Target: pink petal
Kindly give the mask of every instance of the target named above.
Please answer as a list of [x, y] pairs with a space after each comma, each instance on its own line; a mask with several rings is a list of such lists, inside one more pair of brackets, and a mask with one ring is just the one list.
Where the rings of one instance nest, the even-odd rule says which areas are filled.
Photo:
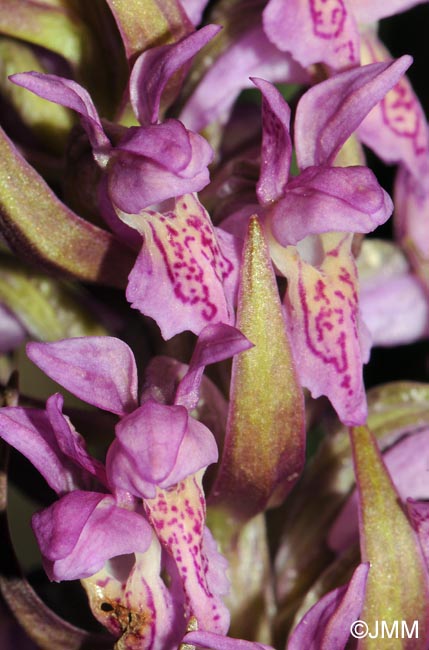
[[116, 506], [114, 498], [104, 494], [76, 491], [65, 496], [48, 508], [33, 516], [33, 528], [43, 556], [45, 569], [51, 580], [69, 580], [87, 577], [97, 572], [108, 559], [121, 555], [137, 552], [144, 553], [150, 545], [152, 534], [151, 528], [143, 517], [134, 512]]
[[306, 169], [288, 184], [283, 197], [267, 210], [267, 216], [272, 221], [271, 228], [274, 236], [283, 246], [294, 245], [309, 235], [336, 231], [343, 232], [370, 232], [388, 219], [392, 212], [393, 206], [391, 199], [378, 183], [374, 174], [367, 167], [311, 167]]
[[261, 92], [263, 96], [262, 111], [263, 134], [261, 156], [261, 172], [257, 187], [258, 200], [263, 204], [267, 204], [280, 198], [284, 193], [288, 181], [292, 150], [292, 145], [290, 135], [290, 108], [278, 90], [270, 83], [261, 79], [253, 78], [253, 82]]
[[305, 93], [298, 104], [294, 128], [297, 159], [300, 169], [315, 165], [331, 164], [343, 144], [356, 129], [372, 108], [377, 104], [399, 79], [412, 62], [411, 56], [404, 56], [396, 61], [387, 63], [379, 63], [355, 68], [339, 74], [316, 85]]
[[[235, 263], [224, 256], [209, 216], [195, 196], [187, 195], [177, 200], [174, 212], [162, 214], [147, 210], [137, 217], [130, 218], [127, 222], [144, 235], [145, 240], [142, 250], [130, 275], [126, 294], [133, 307], [156, 320], [163, 336], [166, 340], [187, 329], [197, 334], [209, 323], [232, 323], [233, 317], [228, 279], [234, 275]], [[167, 303], [170, 309], [165, 309]]]
[[371, 335], [373, 346], [392, 346], [408, 344], [425, 337], [429, 335], [429, 304], [426, 295], [418, 279], [409, 272], [405, 272], [381, 281], [360, 282], [360, 304], [363, 321], [368, 328]]
[[[381, 159], [388, 163], [400, 163], [406, 166], [410, 173], [425, 187], [429, 190], [429, 132], [425, 114], [419, 101], [414, 92], [408, 79], [404, 75], [371, 111], [358, 128], [358, 136], [362, 142], [372, 149]], [[391, 55], [378, 39], [375, 32], [367, 29], [362, 36], [362, 55], [365, 63], [390, 60]]]
[[206, 326], [201, 332], [198, 338], [187, 372], [181, 380], [177, 388], [175, 399], [175, 403], [184, 405], [191, 410], [197, 405], [199, 398], [199, 390], [204, 370], [207, 365], [221, 361], [231, 357], [240, 352], [250, 348], [252, 345], [244, 335], [235, 328], [219, 322], [219, 324]]
[[112, 154], [108, 171], [108, 193], [114, 206], [129, 214], [137, 214], [147, 207], [167, 199], [203, 189], [209, 182], [208, 166], [213, 158], [213, 151], [205, 139], [198, 135], [190, 132], [177, 120], [168, 120], [162, 124], [136, 129], [131, 129]]
[[111, 144], [104, 132], [99, 116], [92, 100], [87, 91], [74, 81], [53, 75], [43, 74], [36, 72], [26, 72], [13, 75], [10, 78], [12, 82], [27, 89], [41, 97], [76, 111], [82, 118], [82, 122], [95, 153], [106, 157], [111, 148]]
[[146, 500], [144, 504], [148, 517], [154, 528], [161, 543], [174, 560], [182, 581], [187, 600], [186, 607], [187, 618], [193, 615], [197, 618], [200, 628], [225, 635], [229, 625], [229, 612], [216, 592], [212, 592], [208, 583], [214, 584], [212, 578], [208, 578], [208, 562], [203, 550], [203, 540], [205, 516], [205, 502], [201, 484], [201, 477], [193, 476], [180, 483], [172, 490], [159, 490], [155, 498]]
[[287, 650], [336, 650], [345, 650], [349, 639], [351, 626], [359, 617], [364, 603], [366, 581], [369, 568], [369, 564], [360, 564], [355, 571], [349, 584], [334, 590], [327, 594], [308, 611], [292, 633], [287, 646]]
[[335, 69], [339, 69], [359, 65], [359, 36], [355, 19], [344, 0], [333, 0], [329, 3], [324, 0], [270, 0], [263, 13], [264, 28], [268, 37], [280, 50], [288, 52], [304, 67], [317, 63], [324, 63]]
[[69, 458], [64, 455], [59, 446], [54, 432], [47, 416], [44, 411], [17, 407], [5, 407], [0, 410], [0, 437], [24, 455], [44, 477], [50, 487], [58, 494], [65, 493], [81, 485], [82, 477], [82, 472]]
[[387, 2], [384, 0], [347, 0], [348, 4], [356, 19], [360, 23], [373, 23], [378, 21], [383, 18], [408, 10], [410, 8], [427, 1], [428, 0], [390, 0]]
[[86, 337], [82, 338], [67, 339], [50, 343], [28, 343], [27, 348], [28, 357], [49, 376], [65, 388], [86, 402], [105, 410], [121, 415], [133, 410], [137, 405], [137, 373], [134, 357], [129, 347], [122, 341], [113, 337]]
[[184, 406], [166, 406], [149, 400], [141, 407], [119, 422], [116, 429], [117, 439], [110, 447], [107, 458], [107, 471], [110, 483], [137, 496], [151, 498], [155, 496], [157, 486], [167, 489], [192, 474], [216, 461], [218, 456], [216, 443], [210, 431], [202, 424], [190, 418]]
[[252, 27], [237, 38], [230, 45], [209, 68], [181, 113], [180, 118], [187, 127], [198, 132], [212, 122], [219, 120], [224, 122], [228, 119], [230, 111], [241, 90], [252, 86], [249, 77], [261, 77], [274, 82], [278, 81], [297, 83], [310, 81], [308, 75], [291, 57], [281, 52], [269, 42], [260, 25]]
[[130, 79], [130, 98], [135, 113], [142, 126], [157, 122], [162, 93], [169, 79], [201, 49], [220, 31], [220, 27], [216, 25], [207, 25], [194, 33], [173, 44], [152, 48], [144, 52], [137, 60], [133, 68]]
[[91, 475], [97, 478], [102, 485], [106, 485], [106, 479], [105, 470], [103, 464], [91, 456], [87, 451], [85, 441], [77, 432], [72, 425], [68, 418], [63, 415], [62, 410], [64, 401], [62, 396], [58, 393], [48, 398], [46, 406], [47, 415], [55, 435], [59, 447], [64, 455]]
[[290, 252], [289, 260], [284, 268], [288, 281], [288, 288], [285, 297], [286, 323], [299, 376], [302, 384], [309, 389], [314, 399], [325, 394], [334, 406], [341, 421], [348, 425], [360, 424], [366, 421], [367, 409], [362, 374], [362, 367], [365, 357], [360, 341], [356, 267], [350, 250], [351, 235], [333, 235], [329, 245], [326, 241], [324, 258], [319, 268], [315, 268], [301, 259], [297, 251]]

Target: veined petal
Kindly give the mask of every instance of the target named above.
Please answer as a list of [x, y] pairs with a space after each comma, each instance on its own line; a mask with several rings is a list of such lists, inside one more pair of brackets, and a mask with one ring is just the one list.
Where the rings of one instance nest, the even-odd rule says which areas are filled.
[[360, 344], [357, 271], [350, 249], [351, 235], [333, 234], [324, 236], [325, 256], [319, 268], [315, 268], [301, 259], [298, 252], [293, 247], [285, 249], [284, 261], [275, 259], [276, 264], [284, 271], [288, 280], [288, 288], [285, 296], [286, 322], [301, 383], [311, 391], [313, 397], [327, 395], [343, 424], [362, 423], [366, 420], [367, 408], [362, 375], [363, 353]]
[[155, 498], [145, 500], [144, 504], [148, 517], [154, 528], [161, 543], [172, 557], [180, 574], [186, 596], [186, 614], [188, 619], [193, 615], [197, 620], [198, 626], [209, 631], [225, 634], [229, 625], [229, 612], [216, 592], [210, 590], [208, 576], [208, 564], [203, 548], [203, 542], [205, 515], [205, 500], [201, 484], [202, 472], [181, 482], [172, 490], [158, 490]]
[[[358, 128], [357, 134], [361, 141], [370, 148], [383, 160], [388, 163], [400, 163], [405, 166], [418, 182], [429, 191], [429, 131], [424, 111], [407, 77], [403, 75], [371, 111]], [[363, 63], [370, 63], [392, 59], [391, 55], [378, 39], [374, 30], [366, 30], [362, 36], [362, 55]]]
[[145, 553], [151, 542], [153, 532], [144, 517], [134, 512], [117, 507], [113, 496], [76, 490], [63, 497], [48, 508], [34, 515], [32, 524], [44, 561], [45, 570], [51, 580], [69, 580], [87, 577], [99, 571], [108, 559], [121, 555], [137, 552]]
[[129, 214], [139, 214], [144, 208], [167, 199], [202, 190], [209, 182], [208, 166], [213, 158], [213, 152], [207, 141], [202, 137], [189, 131], [177, 120], [168, 120], [164, 123], [134, 130], [121, 141], [111, 157], [108, 168], [108, 190], [111, 201], [120, 210]]
[[135, 113], [140, 123], [145, 125], [157, 122], [161, 98], [163, 92], [169, 79], [183, 66], [221, 30], [220, 26], [214, 25], [207, 25], [176, 43], [152, 48], [144, 52], [137, 60], [133, 68], [130, 78], [130, 98]]
[[264, 29], [268, 37], [280, 50], [290, 52], [295, 59], [304, 67], [317, 63], [324, 63], [335, 69], [339, 69], [359, 65], [359, 36], [357, 26], [353, 15], [344, 0], [333, 0], [328, 3], [324, 0], [269, 0], [263, 14]]
[[48, 100], [76, 111], [82, 117], [82, 124], [86, 131], [95, 154], [102, 157], [104, 164], [112, 145], [104, 132], [99, 116], [90, 96], [86, 90], [74, 81], [53, 75], [34, 72], [17, 73], [10, 77], [11, 81]]
[[137, 372], [133, 354], [129, 347], [122, 341], [113, 337], [83, 337], [85, 338], [66, 339], [50, 343], [28, 343], [27, 352], [30, 359], [43, 370], [46, 374], [68, 390], [86, 402], [105, 410], [121, 415], [134, 410], [137, 405]]
[[264, 205], [280, 198], [284, 193], [288, 179], [292, 152], [292, 145], [290, 135], [290, 108], [278, 90], [270, 83], [261, 79], [252, 78], [253, 82], [261, 92], [263, 97], [262, 108], [262, 117], [263, 133], [261, 155], [261, 172], [257, 187], [258, 200]]
[[343, 72], [314, 86], [304, 94], [298, 104], [294, 126], [295, 144], [298, 164], [301, 170], [313, 165], [331, 165], [341, 147], [370, 111], [397, 82], [412, 62], [411, 56], [404, 56], [394, 62], [375, 63]]
[[334, 590], [325, 595], [319, 602], [310, 609], [294, 630], [287, 645], [287, 650], [338, 650], [344, 650], [349, 639], [351, 626], [359, 618], [364, 602], [366, 581], [368, 576], [369, 564], [360, 564], [355, 571], [349, 584]]
[[17, 407], [5, 407], [0, 410], [0, 437], [24, 455], [29, 460], [45, 479], [50, 487], [59, 495], [74, 489], [80, 485], [82, 471], [67, 457], [63, 453], [60, 448], [48, 417], [44, 411]]
[[284, 246], [296, 244], [308, 235], [337, 231], [369, 233], [389, 218], [393, 210], [393, 205], [389, 196], [380, 186], [373, 172], [365, 167], [309, 167], [288, 184], [283, 197], [267, 210], [268, 217], [271, 221], [271, 230], [276, 239]]
[[[177, 200], [174, 212], [162, 214], [147, 210], [138, 216], [131, 217], [125, 221], [144, 235], [144, 245], [130, 276], [126, 295], [133, 307], [156, 320], [164, 338], [168, 339], [180, 332], [190, 330], [197, 335], [207, 324], [220, 322], [229, 323], [233, 320], [231, 305], [232, 297], [229, 292], [227, 282], [236, 267], [233, 261], [225, 257], [218, 242], [208, 213], [194, 196], [187, 195]], [[170, 306], [169, 310], [164, 309], [167, 302]]]

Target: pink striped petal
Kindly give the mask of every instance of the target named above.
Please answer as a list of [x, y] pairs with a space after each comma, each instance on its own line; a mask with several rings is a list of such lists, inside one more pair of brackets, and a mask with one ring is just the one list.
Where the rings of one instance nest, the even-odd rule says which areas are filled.
[[[148, 210], [137, 216], [127, 218], [127, 222], [144, 236], [143, 248], [130, 275], [126, 295], [132, 306], [156, 320], [165, 339], [169, 339], [176, 334], [189, 329], [197, 335], [206, 325], [222, 322], [229, 324], [233, 321], [232, 301], [234, 288], [231, 284], [235, 281], [238, 265], [236, 260], [225, 257], [208, 214], [194, 195], [187, 195], [177, 200], [175, 210], [164, 214]], [[164, 308], [167, 303], [170, 309]]]
[[366, 421], [367, 408], [361, 367], [366, 360], [366, 351], [362, 350], [361, 341], [357, 288], [357, 271], [350, 249], [352, 235], [331, 235], [324, 243], [325, 250], [323, 262], [317, 268], [303, 261], [296, 249], [287, 249], [288, 260], [284, 268], [288, 281], [288, 289], [285, 297], [286, 321], [297, 369], [302, 384], [309, 389], [315, 398], [324, 395], [328, 397], [342, 422], [347, 425], [360, 424]]
[[359, 65], [359, 36], [356, 22], [346, 3], [342, 0], [332, 0], [328, 2], [324, 0], [270, 0], [263, 13], [264, 28], [268, 37], [280, 50], [288, 52], [304, 67], [319, 63], [324, 63], [336, 70], [353, 66]]

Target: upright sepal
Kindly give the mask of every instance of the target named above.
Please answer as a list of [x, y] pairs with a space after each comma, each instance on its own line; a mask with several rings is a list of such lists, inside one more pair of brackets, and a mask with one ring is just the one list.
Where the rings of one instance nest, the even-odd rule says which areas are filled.
[[239, 292], [237, 327], [254, 344], [253, 348], [237, 356], [233, 363], [231, 401], [223, 458], [211, 497], [215, 503], [220, 503], [232, 511], [240, 519], [246, 519], [265, 509], [268, 505], [281, 501], [294, 484], [302, 469], [305, 447], [303, 397], [296, 375], [285, 327], [276, 283], [263, 233], [255, 216], [251, 221], [244, 251]]

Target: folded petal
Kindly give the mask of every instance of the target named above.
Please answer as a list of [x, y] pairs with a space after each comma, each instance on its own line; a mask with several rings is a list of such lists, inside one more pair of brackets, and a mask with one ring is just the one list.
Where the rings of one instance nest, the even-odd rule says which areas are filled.
[[[361, 141], [370, 148], [383, 160], [388, 163], [400, 163], [405, 166], [418, 182], [429, 191], [429, 131], [425, 114], [421, 105], [407, 77], [403, 75], [371, 111], [358, 128], [358, 136]], [[391, 55], [378, 39], [374, 30], [366, 30], [362, 37], [362, 55], [363, 63], [370, 63], [392, 59]]]
[[129, 214], [137, 214], [147, 207], [169, 198], [180, 196], [189, 192], [197, 192], [209, 183], [209, 174], [208, 167], [213, 157], [213, 152], [207, 141], [199, 135], [186, 130], [178, 120], [168, 120], [162, 124], [136, 129], [129, 129], [127, 136], [120, 142], [111, 157], [108, 169], [108, 192], [113, 205]]
[[334, 0], [328, 3], [324, 0], [269, 0], [263, 14], [264, 29], [268, 37], [280, 50], [290, 52], [294, 58], [304, 67], [317, 63], [324, 63], [335, 69], [339, 69], [359, 65], [359, 36], [356, 22], [346, 3], [341, 0]]
[[46, 409], [47, 414], [59, 447], [63, 454], [91, 475], [97, 478], [102, 485], [106, 485], [106, 478], [104, 466], [101, 462], [94, 458], [87, 452], [86, 445], [84, 440], [73, 427], [69, 419], [63, 415], [62, 411], [64, 400], [58, 392], [47, 400]]
[[341, 421], [345, 424], [361, 423], [365, 421], [367, 410], [362, 371], [365, 353], [361, 348], [357, 286], [357, 271], [350, 249], [352, 235], [338, 235], [324, 236], [324, 258], [318, 269], [302, 260], [296, 250], [291, 247], [286, 249], [284, 271], [288, 280], [287, 292], [285, 296], [286, 324], [290, 337], [294, 357], [301, 383], [310, 390], [314, 399], [325, 394], [334, 406]]
[[99, 116], [90, 96], [86, 90], [74, 81], [53, 75], [34, 72], [17, 73], [10, 77], [11, 81], [48, 100], [66, 107], [75, 111], [81, 116], [83, 125], [95, 153], [103, 163], [107, 162], [107, 156], [111, 148], [111, 144], [104, 132]]
[[297, 159], [300, 169], [315, 165], [332, 164], [341, 147], [370, 111], [385, 95], [400, 78], [413, 61], [410, 56], [404, 56], [394, 62], [378, 63], [355, 68], [339, 74], [314, 86], [304, 94], [298, 104], [294, 128]]
[[261, 92], [263, 97], [262, 108], [262, 119], [263, 133], [261, 155], [261, 172], [257, 187], [258, 200], [263, 204], [267, 204], [278, 199], [283, 195], [289, 176], [289, 172], [292, 153], [292, 145], [290, 135], [290, 108], [278, 90], [270, 83], [261, 79], [253, 78], [253, 82]]
[[207, 365], [221, 361], [231, 357], [240, 352], [250, 348], [253, 345], [248, 340], [238, 329], [222, 323], [206, 326], [201, 332], [199, 336], [190, 362], [188, 370], [178, 385], [175, 396], [175, 403], [186, 406], [189, 410], [193, 409], [198, 403], [200, 386], [204, 370]]
[[391, 199], [381, 187], [372, 171], [365, 167], [310, 167], [289, 183], [283, 197], [267, 210], [267, 215], [271, 222], [271, 229], [275, 237], [283, 246], [296, 244], [308, 235], [337, 231], [344, 232], [370, 232], [388, 219], [392, 212], [393, 206]]
[[287, 650], [338, 650], [345, 650], [350, 636], [350, 631], [353, 623], [358, 620], [364, 603], [366, 581], [369, 568], [369, 564], [360, 564], [355, 571], [349, 584], [331, 591], [310, 609], [294, 630], [287, 645]]
[[60, 448], [48, 417], [44, 411], [17, 407], [5, 407], [0, 410], [0, 437], [20, 452], [29, 460], [45, 479], [50, 487], [59, 495], [74, 489], [82, 484], [82, 472], [69, 457], [65, 456]]
[[50, 343], [28, 343], [27, 350], [28, 357], [49, 376], [65, 388], [86, 402], [107, 411], [122, 415], [137, 407], [137, 372], [133, 354], [129, 347], [122, 341], [113, 337], [83, 337], [85, 338], [66, 339]]
[[199, 131], [212, 122], [219, 120], [225, 122], [228, 118], [233, 105], [241, 90], [252, 86], [249, 77], [261, 77], [273, 82], [284, 82], [299, 83], [309, 81], [308, 74], [289, 56], [281, 52], [269, 42], [260, 25], [255, 25], [234, 39], [227, 48], [210, 66], [183, 109], [180, 118], [188, 128]]
[[121, 555], [137, 552], [145, 553], [151, 542], [152, 534], [150, 526], [140, 514], [116, 506], [113, 496], [75, 490], [41, 512], [34, 515], [32, 524], [44, 561], [45, 570], [51, 580], [70, 580], [87, 577], [97, 572], [108, 559]]
[[[135, 471], [143, 482], [147, 482], [155, 486], [163, 481], [171, 472], [176, 462], [179, 449], [186, 432], [188, 420], [187, 410], [181, 406], [166, 406], [150, 400], [127, 416], [120, 420], [116, 428], [116, 435], [122, 452], [128, 457], [130, 464], [134, 465]], [[114, 483], [119, 486], [115, 478], [119, 480], [122, 488], [127, 489], [127, 478], [120, 475], [111, 477]], [[109, 469], [113, 460], [110, 453]], [[151, 491], [154, 495], [155, 487]], [[118, 448], [116, 454], [120, 453]]]
[[[231, 323], [233, 316], [230, 304], [232, 300], [228, 282], [234, 273], [236, 263], [224, 256], [208, 213], [194, 196], [188, 195], [177, 200], [174, 212], [162, 214], [147, 210], [140, 215], [128, 218], [127, 223], [137, 229], [144, 237], [143, 248], [131, 273], [126, 295], [133, 307], [156, 320], [161, 330], [162, 336], [167, 339], [182, 331], [189, 330], [197, 334], [209, 323]], [[168, 302], [169, 310], [164, 309]]]
[[117, 438], [109, 450], [107, 458], [107, 471], [110, 483], [139, 497], [154, 498], [158, 486], [166, 489], [217, 460], [217, 448], [213, 435], [206, 427], [189, 416], [185, 407], [163, 405], [149, 400], [141, 407], [120, 421], [116, 428]]
[[153, 48], [146, 51], [138, 58], [133, 68], [130, 78], [130, 98], [135, 113], [140, 123], [145, 125], [157, 122], [162, 93], [169, 79], [183, 66], [191, 60], [193, 56], [219, 32], [221, 26], [213, 25], [207, 25], [176, 43]]

